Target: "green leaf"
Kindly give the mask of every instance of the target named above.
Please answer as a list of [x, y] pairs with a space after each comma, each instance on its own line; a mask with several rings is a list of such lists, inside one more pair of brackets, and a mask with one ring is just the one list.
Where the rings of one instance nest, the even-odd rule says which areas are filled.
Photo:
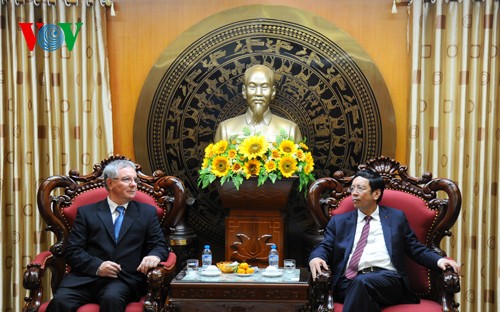
[[278, 177], [278, 175], [276, 173], [272, 172], [269, 174], [269, 177], [273, 184], [274, 183], [275, 183]]
[[227, 146], [231, 146], [233, 141], [235, 141], [237, 139], [238, 135], [236, 134], [231, 136], [230, 136], [228, 141], [229, 145]]
[[262, 175], [262, 174], [258, 176], [258, 186], [260, 186], [264, 184], [268, 177], [268, 175]]
[[235, 186], [238, 191], [240, 186], [243, 182], [243, 177], [241, 175], [237, 175], [232, 177], [232, 181]]
[[251, 135], [251, 131], [249, 127], [243, 127], [242, 131], [245, 136], [249, 136]]
[[204, 175], [202, 178], [203, 183], [202, 188], [205, 188], [213, 182], [216, 178], [214, 174], [206, 174], [208, 175]]
[[225, 183], [227, 180], [231, 178], [231, 176], [225, 176], [221, 178], [220, 181], [221, 185]]

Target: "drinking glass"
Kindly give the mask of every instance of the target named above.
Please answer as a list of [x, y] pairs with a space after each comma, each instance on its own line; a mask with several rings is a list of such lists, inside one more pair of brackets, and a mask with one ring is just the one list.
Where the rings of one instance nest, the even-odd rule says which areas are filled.
[[296, 265], [296, 261], [293, 259], [284, 259], [284, 269], [285, 273], [291, 275], [295, 273]]
[[187, 262], [187, 273], [188, 275], [196, 273], [199, 265], [199, 263], [198, 259], [188, 259]]

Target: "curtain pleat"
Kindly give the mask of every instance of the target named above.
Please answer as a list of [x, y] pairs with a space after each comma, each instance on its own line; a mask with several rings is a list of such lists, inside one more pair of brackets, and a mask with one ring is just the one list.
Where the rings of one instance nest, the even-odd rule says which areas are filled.
[[[1, 1], [0, 22], [0, 80], [2, 111], [0, 118], [0, 205], [2, 213], [0, 217], [0, 258], [2, 262], [0, 277], [2, 281], [1, 311], [22, 311], [26, 292], [22, 285], [24, 271], [36, 254], [49, 248], [53, 240], [52, 234], [46, 232], [44, 223], [37, 210], [36, 191], [41, 182], [49, 176], [68, 173], [70, 169], [77, 169], [82, 173], [91, 172], [94, 164], [113, 154], [112, 118], [108, 63], [106, 49], [106, 11], [100, 4], [88, 5], [83, 1], [76, 5], [67, 6], [64, 1], [58, 1], [52, 6], [45, 1], [36, 4], [30, 0], [18, 4], [14, 1]], [[83, 23], [71, 52], [65, 42], [58, 50], [46, 51], [38, 41], [30, 52], [18, 22], [44, 23], [44, 27], [49, 24], [71, 23], [74, 35], [77, 21]], [[38, 29], [34, 29], [34, 34], [39, 36]]]
[[450, 177], [458, 184], [462, 192], [462, 209], [460, 217], [452, 231], [454, 235], [445, 241], [444, 249], [462, 264], [461, 290], [459, 299], [461, 311], [497, 311], [500, 281], [497, 241], [500, 231], [498, 226], [500, 141], [499, 84], [500, 76], [499, 0], [475, 1], [471, 0], [453, 1], [437, 0], [433, 3], [418, 0], [414, 0], [410, 7], [409, 28], [411, 76], [408, 143], [409, 167], [415, 175], [429, 170], [436, 176]]

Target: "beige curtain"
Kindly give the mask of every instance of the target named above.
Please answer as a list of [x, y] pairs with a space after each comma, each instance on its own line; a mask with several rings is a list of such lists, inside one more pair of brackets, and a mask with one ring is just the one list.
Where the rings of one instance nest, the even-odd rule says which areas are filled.
[[436, 0], [430, 1], [414, 0], [409, 7], [411, 82], [409, 125], [409, 166], [415, 175], [429, 170], [436, 176], [451, 177], [460, 187], [463, 198], [461, 214], [450, 239], [446, 239], [444, 249], [462, 264], [461, 294], [459, 299], [461, 311], [498, 311], [500, 282], [498, 240], [500, 232], [499, 222], [500, 130], [500, 23], [499, 0], [478, 1], [468, 0], [454, 1]]
[[[1, 263], [0, 278], [2, 282], [1, 311], [21, 311], [26, 293], [22, 285], [23, 273], [27, 265], [36, 254], [48, 248], [53, 237], [44, 231], [44, 225], [36, 207], [36, 190], [41, 181], [51, 175], [68, 173], [70, 169], [78, 169], [82, 173], [91, 172], [93, 165], [113, 153], [112, 122], [108, 67], [106, 48], [106, 10], [98, 4], [90, 5], [84, 0], [75, 5], [69, 5], [63, 0], [58, 0], [51, 4], [46, 1], [0, 0], [0, 56], [1, 60], [0, 79], [2, 111], [0, 117], [0, 235], [1, 244], [0, 255]], [[48, 37], [56, 37], [54, 32], [45, 32], [42, 43], [37, 42], [32, 52], [28, 48], [27, 42], [18, 22], [39, 22], [57, 25], [61, 22], [72, 23], [83, 23], [70, 52], [67, 37], [61, 47], [49, 52]], [[73, 24], [73, 35], [77, 27]], [[33, 29], [35, 36], [39, 29]]]

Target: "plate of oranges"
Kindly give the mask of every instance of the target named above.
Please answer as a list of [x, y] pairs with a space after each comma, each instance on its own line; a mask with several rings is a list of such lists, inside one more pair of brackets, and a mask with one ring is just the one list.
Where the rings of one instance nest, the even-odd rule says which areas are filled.
[[248, 263], [244, 262], [241, 263], [240, 262], [235, 270], [235, 275], [241, 277], [245, 277], [250, 276], [254, 274], [255, 270], [254, 268], [249, 266]]

